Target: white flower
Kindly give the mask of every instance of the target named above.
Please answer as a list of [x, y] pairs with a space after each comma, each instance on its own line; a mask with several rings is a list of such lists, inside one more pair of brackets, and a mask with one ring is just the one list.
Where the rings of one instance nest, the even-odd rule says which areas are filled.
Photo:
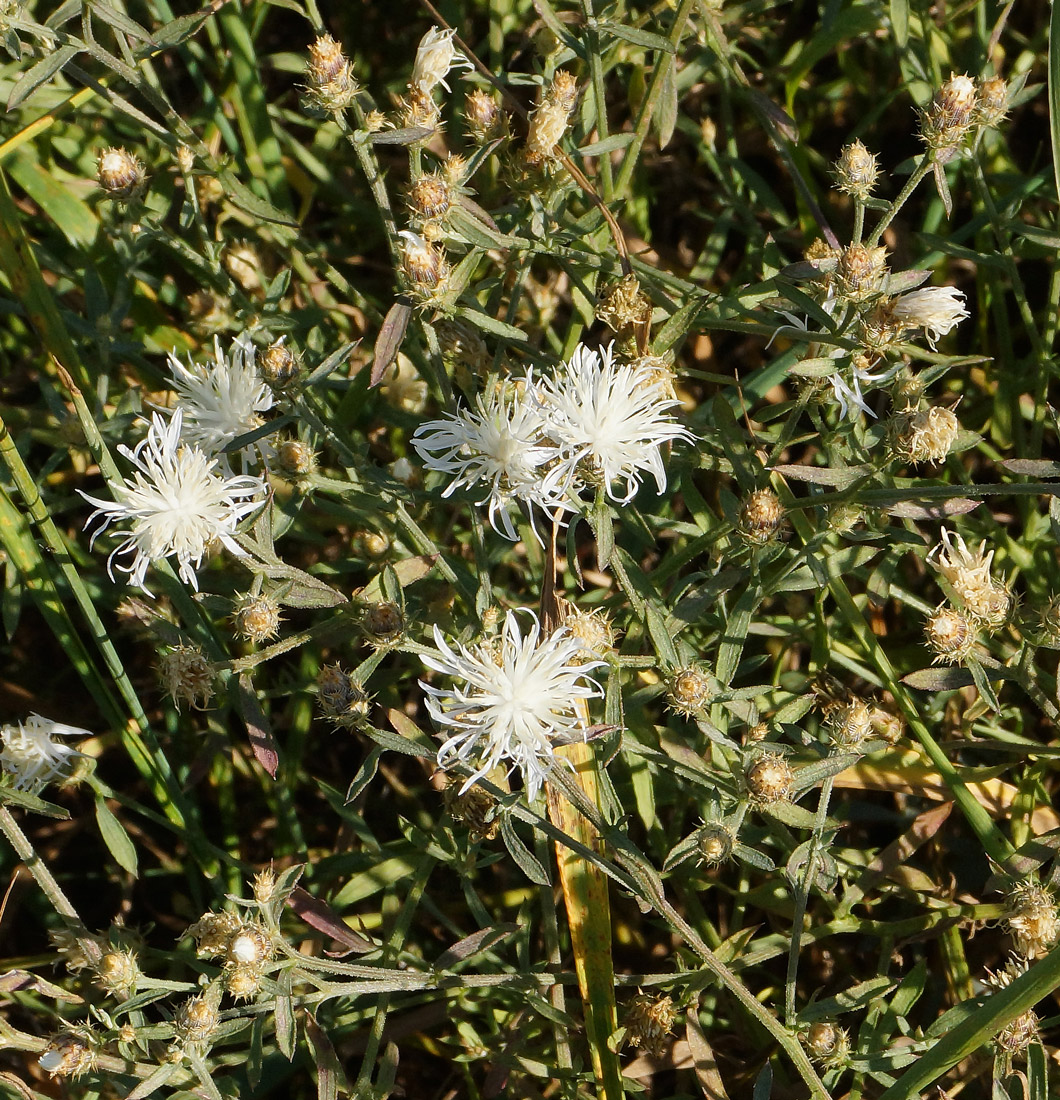
[[[184, 416], [183, 439], [200, 447], [209, 454], [220, 454], [234, 439], [259, 427], [264, 422], [260, 415], [273, 407], [273, 394], [257, 370], [255, 348], [246, 333], [233, 340], [230, 359], [222, 353], [219, 339], [215, 336], [213, 364], [184, 364], [172, 353], [168, 359]], [[263, 438], [240, 451], [245, 466], [256, 451], [263, 462], [273, 452]]]
[[25, 721], [0, 727], [0, 741], [4, 745], [0, 757], [0, 766], [6, 774], [12, 778], [14, 788], [35, 793], [53, 780], [68, 777], [73, 767], [74, 759], [83, 755], [54, 738], [61, 737], [91, 736], [90, 731], [56, 722], [32, 713]]
[[171, 555], [177, 556], [179, 577], [197, 591], [196, 568], [215, 539], [239, 557], [245, 553], [233, 539], [238, 523], [261, 507], [266, 491], [261, 477], [223, 475], [217, 470], [218, 458], [209, 456], [198, 447], [182, 442], [183, 410], [178, 407], [167, 422], [159, 413], [153, 415], [146, 436], [133, 450], [121, 445], [118, 449], [137, 469], [122, 483], [107, 483], [114, 501], [100, 500], [81, 491], [82, 496], [97, 507], [85, 526], [102, 517], [91, 541], [114, 523], [128, 524], [116, 533], [125, 539], [110, 555], [107, 568], [113, 578], [112, 562], [116, 555], [133, 554], [132, 565], [118, 568], [128, 573], [133, 584], [148, 592], [144, 582], [148, 565]]
[[972, 552], [959, 534], [952, 534], [946, 529], [941, 529], [941, 541], [928, 555], [927, 561], [940, 572], [966, 610], [988, 628], [995, 629], [1005, 624], [1013, 608], [1013, 597], [1007, 586], [995, 579], [990, 573], [995, 550], [986, 551], [986, 540], [981, 542], [977, 550]]
[[908, 329], [924, 329], [933, 350], [939, 338], [948, 333], [962, 320], [970, 315], [965, 305], [965, 295], [954, 287], [942, 286], [924, 288], [901, 295], [892, 302], [890, 307], [892, 315]]
[[497, 388], [487, 397], [477, 396], [474, 411], [465, 409], [421, 425], [410, 440], [428, 469], [457, 475], [442, 494], [448, 498], [456, 489], [482, 482], [489, 490], [477, 503], [488, 506], [489, 520], [494, 529], [514, 541], [519, 536], [507, 509], [512, 500], [539, 505], [551, 514], [568, 507], [560, 487], [546, 488], [545, 470], [559, 452], [543, 438], [544, 423], [539, 405], [532, 396], [533, 382], [529, 378], [521, 388], [504, 392]]
[[455, 33], [452, 28], [443, 30], [433, 26], [422, 38], [417, 49], [412, 75], [409, 86], [428, 96], [439, 83], [447, 91], [451, 91], [445, 79], [451, 68], [456, 67], [473, 71], [474, 66], [453, 44], [452, 39]]
[[[578, 466], [587, 467], [613, 501], [624, 504], [633, 498], [640, 487], [642, 471], [654, 476], [660, 494], [667, 488], [661, 449], [664, 444], [678, 439], [691, 440], [695, 437], [668, 414], [668, 410], [680, 403], [668, 393], [664, 380], [650, 366], [615, 363], [612, 345], [599, 352], [580, 345], [555, 379], [539, 381], [534, 392], [547, 422], [546, 433], [559, 449], [559, 462], [546, 478], [549, 488], [578, 488]], [[624, 491], [613, 491], [612, 484], [624, 480]]]
[[459, 681], [455, 688], [441, 689], [420, 681], [428, 695], [426, 706], [437, 725], [454, 727], [457, 731], [439, 749], [437, 759], [442, 768], [452, 758], [473, 763], [477, 768], [460, 793], [505, 761], [521, 771], [528, 800], [537, 796], [555, 756], [555, 741], [584, 740], [585, 728], [579, 712], [579, 701], [602, 696], [602, 689], [585, 672], [604, 663], [586, 660], [581, 643], [564, 627], [542, 640], [537, 617], [523, 608], [533, 621], [524, 637], [516, 611], [508, 611], [501, 637], [494, 642], [484, 641], [471, 648], [460, 645], [451, 649], [436, 625], [433, 633], [438, 654], [421, 657], [427, 667]]

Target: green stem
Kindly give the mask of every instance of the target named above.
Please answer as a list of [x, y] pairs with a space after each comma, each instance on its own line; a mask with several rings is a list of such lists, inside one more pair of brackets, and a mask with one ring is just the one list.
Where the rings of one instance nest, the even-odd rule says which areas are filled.
[[917, 166], [887, 212], [876, 226], [867, 242], [869, 246], [877, 245], [884, 232], [920, 183], [932, 169], [932, 162], [930, 152], [925, 152]]

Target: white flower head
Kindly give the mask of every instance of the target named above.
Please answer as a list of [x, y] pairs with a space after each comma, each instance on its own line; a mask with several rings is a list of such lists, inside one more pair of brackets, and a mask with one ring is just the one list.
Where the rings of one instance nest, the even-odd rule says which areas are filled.
[[995, 550], [986, 551], [987, 541], [982, 541], [974, 553], [959, 534], [952, 534], [945, 528], [940, 531], [941, 541], [929, 554], [927, 560], [943, 576], [966, 611], [985, 626], [993, 630], [1001, 626], [1008, 620], [1013, 607], [1013, 597], [1006, 585], [993, 577], [990, 572]]
[[908, 329], [923, 329], [933, 350], [939, 338], [951, 331], [960, 321], [971, 315], [965, 305], [965, 295], [954, 287], [941, 286], [924, 288], [901, 295], [890, 304], [891, 314]]
[[197, 446], [182, 441], [183, 409], [177, 408], [168, 421], [158, 413], [153, 414], [146, 436], [133, 450], [121, 445], [118, 449], [136, 468], [122, 483], [107, 483], [114, 500], [101, 500], [80, 491], [82, 496], [97, 507], [85, 525], [102, 518], [91, 540], [115, 523], [124, 525], [116, 533], [125, 537], [108, 558], [108, 570], [113, 578], [112, 560], [118, 555], [132, 555], [132, 565], [117, 568], [129, 574], [130, 582], [146, 592], [145, 577], [149, 564], [175, 555], [181, 579], [195, 590], [198, 586], [195, 571], [215, 539], [239, 557], [245, 554], [233, 538], [239, 523], [262, 506], [267, 488], [260, 477], [224, 474], [218, 470], [218, 458], [209, 456]]
[[604, 662], [586, 661], [581, 643], [563, 627], [543, 639], [537, 618], [526, 609], [521, 609], [533, 620], [524, 636], [517, 611], [508, 611], [501, 636], [494, 643], [483, 641], [472, 647], [449, 647], [436, 625], [433, 631], [437, 653], [422, 657], [428, 668], [459, 681], [454, 688], [438, 688], [420, 681], [427, 694], [426, 706], [437, 725], [457, 730], [438, 750], [438, 764], [443, 767], [453, 758], [470, 763], [477, 769], [464, 785], [463, 791], [502, 763], [521, 771], [528, 801], [536, 797], [555, 758], [555, 744], [585, 739], [585, 727], [579, 712], [579, 701], [603, 696], [601, 688], [586, 672]]
[[544, 439], [544, 423], [538, 403], [532, 398], [533, 382], [528, 378], [524, 384], [506, 391], [497, 388], [488, 396], [478, 395], [473, 410], [463, 409], [420, 425], [410, 441], [428, 469], [456, 475], [442, 495], [448, 497], [459, 488], [483, 484], [488, 491], [477, 503], [488, 506], [489, 520], [494, 529], [514, 541], [519, 537], [507, 508], [512, 500], [536, 504], [553, 515], [569, 506], [560, 487], [546, 487], [546, 469], [560, 453]]
[[[212, 455], [221, 453], [233, 440], [261, 426], [263, 422], [261, 414], [272, 408], [274, 397], [257, 368], [255, 348], [246, 333], [234, 338], [229, 358], [223, 354], [219, 339], [215, 337], [213, 362], [208, 364], [182, 363], [172, 352], [168, 359], [184, 418], [183, 439]], [[245, 466], [256, 452], [263, 463], [273, 451], [263, 438], [240, 451]]]
[[11, 777], [14, 788], [36, 793], [51, 781], [68, 777], [77, 758], [84, 755], [55, 738], [63, 737], [91, 736], [90, 731], [56, 722], [32, 713], [26, 721], [0, 726], [0, 741], [4, 745], [0, 755], [0, 766], [5, 774]]
[[466, 56], [458, 50], [452, 41], [455, 31], [451, 28], [443, 30], [433, 26], [422, 38], [417, 50], [409, 86], [428, 96], [439, 83], [447, 92], [452, 91], [444, 78], [453, 67], [474, 71], [474, 66]]
[[[559, 449], [559, 462], [547, 477], [549, 486], [580, 487], [578, 476], [586, 467], [614, 502], [627, 503], [636, 495], [644, 472], [653, 475], [660, 493], [665, 492], [667, 481], [662, 455], [662, 445], [675, 440], [691, 440], [695, 437], [668, 413], [679, 402], [668, 393], [665, 381], [649, 365], [616, 364], [611, 345], [599, 352], [580, 345], [555, 378], [539, 382], [534, 390], [547, 424], [545, 433]], [[614, 482], [624, 482], [624, 489], [614, 489]]]

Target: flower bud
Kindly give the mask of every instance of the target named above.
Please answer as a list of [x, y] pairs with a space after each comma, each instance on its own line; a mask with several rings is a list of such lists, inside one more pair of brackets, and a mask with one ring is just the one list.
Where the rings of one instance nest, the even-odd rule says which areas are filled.
[[878, 162], [859, 139], [844, 147], [834, 166], [834, 170], [839, 190], [863, 200], [867, 199], [874, 189], [878, 175]]
[[841, 1067], [845, 1064], [850, 1052], [850, 1040], [845, 1030], [828, 1021], [815, 1021], [808, 1029], [804, 1036], [804, 1044], [811, 1058], [816, 1062], [829, 1069]]
[[576, 81], [572, 74], [564, 70], [557, 70], [542, 102], [531, 116], [523, 159], [530, 168], [538, 168], [555, 158], [555, 151], [567, 130], [570, 114], [577, 99], [578, 91]]
[[321, 714], [343, 728], [352, 729], [366, 722], [370, 713], [370, 697], [352, 676], [337, 664], [323, 667], [317, 678], [317, 702]]
[[842, 296], [853, 301], [860, 301], [877, 293], [888, 270], [886, 262], [886, 249], [880, 246], [872, 247], [853, 243], [841, 252], [837, 262], [836, 273], [839, 284], [838, 288]]
[[872, 732], [871, 712], [869, 707], [862, 699], [855, 699], [850, 702], [834, 704], [829, 709], [825, 724], [831, 740], [836, 747], [842, 749], [856, 748], [869, 738]]
[[307, 477], [316, 469], [316, 457], [314, 451], [307, 443], [297, 439], [289, 439], [284, 441], [277, 447], [277, 460], [279, 472], [285, 477], [295, 480]]
[[122, 997], [128, 997], [134, 992], [141, 973], [134, 952], [128, 951], [110, 950], [103, 954], [96, 966], [97, 984], [107, 992]]
[[186, 1042], [197, 1043], [207, 1041], [216, 1030], [220, 1020], [219, 1006], [216, 998], [208, 993], [191, 997], [182, 1004], [176, 1013], [175, 1024], [179, 1036]]
[[278, 604], [269, 596], [262, 594], [245, 596], [241, 598], [234, 615], [237, 634], [244, 639], [255, 644], [260, 644], [276, 637], [282, 620]]
[[162, 686], [173, 701], [175, 708], [179, 713], [181, 701], [187, 702], [193, 709], [205, 710], [213, 696], [214, 669], [199, 646], [176, 645], [161, 656], [158, 669]]
[[466, 790], [462, 790], [464, 780], [459, 778], [450, 778], [443, 791], [443, 800], [446, 812], [456, 821], [466, 824], [469, 830], [471, 839], [478, 842], [492, 840], [498, 835], [500, 824], [498, 816], [498, 804], [496, 798], [477, 784], [473, 785]]
[[641, 291], [639, 281], [635, 275], [630, 274], [623, 277], [619, 282], [605, 287], [600, 294], [596, 309], [596, 317], [617, 333], [636, 325], [650, 324], [653, 309], [650, 299]]
[[771, 488], [763, 488], [753, 492], [746, 497], [741, 506], [739, 515], [738, 532], [745, 541], [754, 546], [763, 546], [776, 539], [783, 533], [786, 521], [786, 512], [778, 495]]
[[441, 174], [432, 173], [422, 175], [410, 185], [407, 195], [407, 203], [412, 214], [422, 219], [433, 219], [443, 217], [448, 211], [451, 204], [451, 193], [449, 184]]
[[762, 805], [774, 804], [789, 799], [794, 782], [794, 773], [784, 756], [779, 753], [766, 751], [756, 756], [745, 771], [745, 780], [749, 794], [752, 800]]
[[384, 533], [375, 531], [362, 530], [356, 532], [353, 537], [353, 549], [360, 556], [372, 561], [380, 560], [387, 554], [390, 548], [390, 540]]
[[224, 988], [235, 1000], [251, 1000], [262, 988], [262, 973], [259, 965], [253, 964], [239, 964], [224, 972]]
[[222, 263], [228, 273], [244, 290], [252, 291], [261, 290], [263, 265], [260, 252], [256, 246], [246, 241], [233, 241], [226, 246], [222, 255]]
[[124, 202], [130, 201], [139, 197], [146, 183], [146, 175], [144, 165], [122, 147], [108, 147], [99, 154], [97, 162], [97, 181], [108, 197]]
[[607, 656], [613, 651], [615, 640], [614, 630], [606, 613], [600, 609], [586, 611], [579, 609], [569, 608], [561, 621], [568, 631], [579, 643], [583, 652], [587, 659], [596, 659]]
[[189, 927], [188, 933], [196, 939], [196, 954], [201, 958], [216, 958], [224, 955], [227, 950], [228, 942], [243, 924], [236, 915], [226, 911], [205, 913], [199, 920]]
[[668, 684], [668, 696], [670, 708], [676, 712], [688, 716], [698, 713], [709, 703], [713, 695], [709, 679], [695, 667], [686, 667], [674, 673]]
[[1004, 119], [1007, 113], [1009, 96], [1008, 86], [1004, 78], [998, 77], [981, 79], [979, 86], [979, 97], [977, 111], [977, 119], [982, 126], [997, 127]]
[[664, 1052], [667, 1038], [673, 1027], [677, 1015], [671, 997], [639, 993], [628, 1004], [623, 1022], [627, 1030], [627, 1043], [659, 1058]]
[[274, 899], [277, 882], [274, 870], [271, 865], [260, 872], [256, 873], [252, 881], [252, 890], [255, 901], [261, 906], [267, 905]]
[[915, 463], [943, 461], [952, 449], [960, 429], [959, 421], [953, 411], [938, 405], [927, 409], [914, 412], [908, 411], [895, 417], [891, 426], [894, 451], [900, 457]]
[[935, 653], [933, 663], [960, 663], [972, 652], [976, 639], [976, 628], [970, 619], [961, 612], [943, 605], [934, 611], [928, 618], [925, 624], [925, 635], [927, 644]]
[[395, 642], [405, 630], [405, 619], [400, 607], [393, 602], [386, 601], [369, 604], [362, 617], [362, 624], [372, 643], [387, 644]]
[[258, 369], [262, 378], [269, 387], [275, 391], [280, 392], [287, 390], [297, 381], [301, 372], [301, 364], [298, 358], [285, 344], [286, 337], [282, 337], [261, 352], [258, 358]]
[[465, 121], [469, 136], [478, 144], [483, 144], [503, 136], [507, 127], [507, 119], [491, 95], [480, 89], [476, 89], [466, 94], [464, 110]]
[[952, 75], [936, 93], [931, 105], [922, 115], [921, 135], [937, 162], [944, 163], [955, 156], [959, 145], [972, 127], [978, 98], [974, 82], [966, 75]]
[[340, 112], [350, 105], [359, 89], [352, 75], [350, 63], [343, 53], [340, 44], [329, 34], [316, 39], [309, 47], [309, 56], [306, 67], [306, 85], [307, 99], [310, 105], [328, 112]]
[[439, 288], [447, 276], [449, 268], [443, 252], [424, 239], [421, 235], [404, 229], [398, 234], [402, 239], [402, 263], [405, 274], [413, 290], [424, 292], [430, 292]]
[[727, 861], [732, 855], [735, 839], [730, 829], [718, 822], [708, 822], [699, 829], [696, 838], [700, 864], [709, 867], [715, 867]]
[[96, 1053], [87, 1036], [71, 1032], [62, 1032], [54, 1037], [38, 1060], [39, 1067], [53, 1078], [62, 1077], [76, 1077], [92, 1069], [96, 1062]]
[[226, 946], [225, 961], [229, 966], [260, 966], [273, 957], [274, 946], [270, 935], [262, 925], [251, 922], [240, 926], [230, 938]]

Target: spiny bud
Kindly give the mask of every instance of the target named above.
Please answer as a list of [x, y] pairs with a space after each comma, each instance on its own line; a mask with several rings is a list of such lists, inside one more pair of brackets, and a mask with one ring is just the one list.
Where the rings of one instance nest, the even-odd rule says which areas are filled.
[[804, 1043], [811, 1058], [816, 1062], [829, 1069], [838, 1068], [846, 1064], [850, 1051], [850, 1040], [845, 1030], [828, 1021], [815, 1021], [808, 1029], [804, 1036]]
[[546, 95], [546, 101], [561, 107], [569, 112], [573, 109], [578, 97], [578, 87], [576, 79], [568, 70], [556, 70]]
[[978, 98], [974, 82], [966, 75], [952, 74], [936, 93], [931, 106], [922, 114], [921, 136], [931, 151], [936, 162], [944, 163], [955, 156], [959, 145], [972, 127]]
[[961, 612], [943, 605], [934, 611], [925, 622], [925, 636], [927, 645], [936, 653], [932, 663], [960, 663], [973, 652], [976, 639], [976, 628], [970, 619]]
[[268, 905], [273, 899], [275, 895], [277, 882], [275, 873], [271, 865], [260, 872], [256, 873], [252, 881], [252, 890], [255, 901], [260, 905]]
[[367, 721], [370, 711], [370, 698], [353, 676], [336, 664], [323, 667], [317, 678], [317, 702], [321, 714], [343, 728], [352, 729]]
[[447, 276], [449, 268], [443, 252], [416, 233], [404, 229], [398, 234], [402, 239], [402, 264], [405, 275], [414, 290], [431, 292], [439, 288]]
[[477, 784], [463, 790], [464, 779], [449, 778], [443, 791], [443, 800], [446, 812], [456, 821], [467, 824], [472, 839], [476, 841], [486, 841], [495, 839], [499, 831], [498, 804], [496, 798]]
[[1015, 950], [1019, 955], [1029, 959], [1045, 954], [1060, 939], [1060, 916], [1055, 897], [1049, 889], [1035, 882], [1025, 882], [1016, 886], [1008, 896], [1002, 920], [1006, 928], [1013, 937]]
[[96, 1062], [96, 1053], [93, 1045], [87, 1035], [69, 1031], [56, 1034], [38, 1060], [39, 1066], [53, 1078], [62, 1077], [76, 1077], [92, 1069]]
[[862, 699], [855, 699], [850, 702], [835, 704], [829, 708], [826, 725], [832, 743], [837, 747], [843, 749], [856, 748], [869, 738], [873, 730], [870, 707]]
[[279, 470], [284, 476], [295, 480], [307, 477], [316, 469], [316, 458], [315, 453], [309, 445], [301, 440], [295, 439], [289, 439], [282, 442], [277, 449], [277, 461]]
[[878, 175], [878, 162], [859, 139], [842, 149], [840, 156], [835, 163], [834, 170], [839, 190], [863, 200], [867, 199], [874, 189]]
[[668, 698], [671, 709], [686, 716], [690, 716], [702, 711], [710, 701], [714, 694], [711, 688], [710, 680], [696, 668], [691, 666], [679, 670], [673, 674], [668, 685]]
[[762, 488], [749, 494], [742, 503], [739, 514], [738, 533], [749, 543], [756, 546], [763, 546], [777, 538], [784, 532], [786, 511], [778, 495], [771, 488]]
[[160, 657], [159, 672], [162, 685], [179, 713], [181, 701], [186, 702], [195, 709], [203, 710], [207, 707], [213, 695], [214, 669], [199, 646], [179, 645], [168, 650]]
[[905, 734], [905, 725], [901, 716], [892, 713], [879, 705], [875, 705], [870, 708], [870, 720], [873, 731], [879, 738], [892, 745], [897, 744]]
[[238, 916], [226, 911], [205, 913], [199, 920], [189, 927], [188, 933], [196, 939], [196, 954], [202, 958], [212, 958], [224, 955], [231, 937], [238, 932], [242, 925]]
[[939, 462], [945, 459], [952, 449], [960, 430], [959, 422], [952, 410], [938, 405], [927, 409], [899, 414], [891, 424], [894, 452], [900, 457], [914, 463]]
[[237, 634], [253, 644], [260, 644], [276, 637], [282, 620], [278, 603], [270, 597], [264, 594], [242, 596], [235, 612], [234, 618]]
[[441, 116], [440, 108], [431, 94], [411, 85], [406, 96], [398, 101], [399, 114], [403, 125], [410, 128], [420, 128], [433, 131], [439, 127]]
[[363, 613], [362, 624], [371, 641], [375, 643], [389, 644], [397, 640], [405, 630], [405, 619], [400, 607], [391, 601], [371, 603]]
[[184, 1041], [196, 1043], [208, 1040], [215, 1031], [220, 1021], [219, 1007], [216, 997], [207, 993], [191, 997], [182, 1004], [176, 1013], [175, 1022], [177, 1032]]
[[274, 952], [274, 945], [271, 937], [263, 925], [252, 922], [241, 925], [230, 938], [226, 946], [225, 960], [228, 965], [235, 966], [261, 965], [271, 959]]
[[449, 183], [442, 175], [435, 173], [422, 175], [409, 186], [407, 200], [410, 211], [416, 216], [422, 219], [435, 219], [444, 216], [451, 207], [451, 192]]
[[141, 973], [134, 952], [128, 951], [110, 950], [102, 955], [96, 967], [97, 978], [99, 986], [109, 993], [127, 998], [134, 992]]
[[503, 136], [506, 131], [507, 119], [492, 96], [479, 88], [467, 93], [464, 109], [465, 121], [469, 135], [475, 143], [483, 144]]
[[262, 974], [260, 966], [255, 964], [241, 964], [228, 969], [224, 975], [224, 988], [235, 1000], [250, 1000], [260, 991], [262, 984]]
[[667, 1038], [676, 1019], [676, 1011], [671, 997], [639, 993], [628, 1004], [623, 1022], [627, 1030], [627, 1042], [657, 1058], [664, 1053]]
[[732, 831], [719, 822], [708, 822], [699, 829], [696, 838], [700, 864], [709, 867], [715, 867], [728, 860], [732, 855], [735, 839]]
[[886, 249], [880, 246], [872, 247], [859, 244], [852, 244], [842, 251], [837, 262], [836, 273], [839, 283], [838, 289], [843, 296], [854, 301], [860, 301], [878, 292], [884, 277], [887, 273]]
[[794, 782], [794, 772], [784, 756], [775, 752], [761, 752], [750, 764], [745, 773], [745, 780], [749, 794], [755, 802], [765, 805], [777, 803], [789, 799]]
[[561, 621], [571, 636], [580, 644], [582, 652], [587, 659], [605, 657], [613, 651], [615, 639], [614, 630], [606, 613], [600, 609], [589, 611], [569, 608]]
[[258, 358], [258, 368], [262, 378], [273, 391], [282, 392], [290, 388], [297, 380], [301, 372], [301, 364], [298, 358], [285, 344], [286, 337], [282, 337], [261, 352]]
[[618, 333], [632, 326], [650, 323], [653, 309], [650, 299], [641, 291], [639, 281], [634, 274], [625, 275], [619, 282], [607, 286], [600, 294], [596, 309], [596, 317]]
[[352, 74], [350, 63], [343, 53], [340, 44], [329, 34], [317, 38], [309, 47], [309, 56], [306, 68], [307, 82], [306, 86], [307, 98], [311, 105], [329, 112], [343, 111], [352, 101], [358, 89]]
[[977, 119], [981, 125], [993, 127], [999, 125], [1004, 119], [1008, 110], [1009, 91], [1007, 83], [1002, 77], [996, 77], [981, 79], [979, 86], [979, 95], [977, 111]]
[[128, 202], [139, 197], [146, 183], [146, 174], [144, 166], [141, 162], [122, 147], [108, 147], [99, 154], [97, 162], [97, 179], [100, 186], [109, 197], [123, 202]]
[[353, 548], [359, 556], [375, 561], [384, 557], [390, 549], [390, 540], [384, 533], [375, 531], [362, 530], [355, 532], [353, 538]]

